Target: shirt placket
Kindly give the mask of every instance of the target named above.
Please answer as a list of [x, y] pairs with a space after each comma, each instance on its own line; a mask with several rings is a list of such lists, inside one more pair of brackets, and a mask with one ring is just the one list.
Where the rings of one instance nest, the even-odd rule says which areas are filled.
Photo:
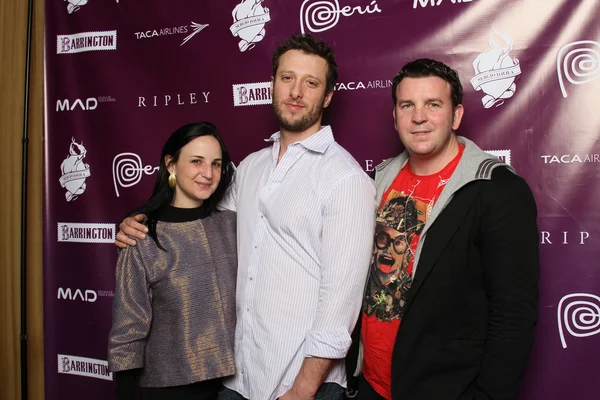
[[[259, 263], [261, 249], [259, 245], [262, 241], [266, 232], [266, 226], [262, 217], [262, 213], [259, 212], [259, 217], [252, 220], [256, 221], [254, 232], [248, 263], [247, 273], [245, 285], [242, 318], [242, 326], [243, 328], [241, 352], [243, 362], [242, 363], [240, 373], [242, 377], [243, 387], [247, 389], [245, 394], [254, 399], [253, 392], [253, 388], [249, 382], [256, 380], [249, 376], [253, 366], [257, 365], [256, 358], [258, 355], [251, 352], [252, 349], [256, 348], [255, 344], [250, 342], [254, 339], [252, 334], [254, 317], [254, 310], [252, 305], [254, 301], [256, 292], [255, 281], [256, 274]], [[259, 178], [259, 187], [265, 186], [265, 182], [269, 182], [273, 173], [273, 169], [267, 167], [263, 173]], [[263, 190], [261, 189], [252, 200], [256, 203], [256, 209], [261, 210], [261, 204], [260, 195]]]
[[[253, 336], [253, 323], [255, 316], [253, 307], [256, 291], [256, 277], [262, 261], [269, 262], [268, 257], [263, 249], [267, 240], [268, 221], [265, 211], [273, 205], [273, 199], [282, 183], [283, 179], [300, 155], [298, 146], [292, 145], [288, 149], [278, 164], [276, 163], [279, 146], [273, 146], [273, 168], [266, 168], [267, 177], [261, 177], [261, 187], [257, 195], [257, 207], [258, 215], [256, 219], [256, 227], [252, 244], [250, 260], [248, 267], [246, 282], [244, 309], [244, 354], [250, 349], [257, 348], [255, 344], [247, 343]], [[252, 360], [259, 354], [245, 354], [245, 363], [242, 372], [244, 387], [249, 388], [250, 399], [254, 396], [255, 389], [250, 383], [257, 381], [249, 376], [249, 369], [261, 363]]]

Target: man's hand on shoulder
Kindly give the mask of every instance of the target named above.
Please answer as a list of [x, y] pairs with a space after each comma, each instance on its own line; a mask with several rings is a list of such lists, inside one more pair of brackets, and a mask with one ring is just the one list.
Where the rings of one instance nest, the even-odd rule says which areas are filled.
[[128, 236], [132, 236], [139, 239], [145, 239], [148, 228], [143, 223], [147, 216], [143, 214], [138, 214], [134, 216], [125, 218], [119, 225], [119, 231], [116, 237], [115, 245], [120, 248], [123, 249], [129, 246], [136, 246], [136, 241]]

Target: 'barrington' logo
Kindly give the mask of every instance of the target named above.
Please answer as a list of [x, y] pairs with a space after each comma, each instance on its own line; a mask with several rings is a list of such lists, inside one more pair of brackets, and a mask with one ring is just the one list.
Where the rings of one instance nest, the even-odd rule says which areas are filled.
[[114, 243], [116, 238], [115, 229], [115, 224], [103, 223], [80, 223], [58, 222], [57, 225], [58, 242], [98, 243]]
[[234, 106], [243, 106], [258, 105], [271, 104], [272, 102], [270, 88], [271, 82], [257, 82], [259, 83], [237, 84], [233, 84], [233, 90]]
[[58, 354], [58, 373], [75, 375], [112, 381], [113, 379], [113, 374], [108, 369], [108, 361], [91, 358], [68, 355]]
[[117, 30], [107, 31], [86, 32], [68, 35], [57, 35], [57, 54], [70, 54], [90, 51], [107, 50], [116, 50], [117, 46]]

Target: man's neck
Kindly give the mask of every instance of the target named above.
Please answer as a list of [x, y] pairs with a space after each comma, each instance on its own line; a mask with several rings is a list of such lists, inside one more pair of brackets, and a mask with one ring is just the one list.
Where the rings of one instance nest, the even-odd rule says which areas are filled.
[[432, 156], [409, 155], [411, 171], [417, 175], [424, 176], [432, 175], [444, 169], [456, 156], [459, 151], [459, 144], [456, 138], [456, 135], [453, 135], [447, 146], [440, 152]]
[[287, 150], [288, 146], [292, 144], [306, 139], [321, 130], [322, 126], [319, 123], [301, 132], [293, 132], [282, 129], [280, 131], [280, 148], [278, 158], [277, 162], [279, 162]]

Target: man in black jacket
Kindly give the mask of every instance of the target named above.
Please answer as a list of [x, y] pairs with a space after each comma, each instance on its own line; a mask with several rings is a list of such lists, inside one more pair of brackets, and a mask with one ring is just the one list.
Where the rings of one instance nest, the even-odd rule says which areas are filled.
[[507, 400], [516, 398], [521, 376], [532, 345], [537, 318], [538, 298], [539, 255], [535, 200], [526, 182], [509, 166], [479, 149], [474, 143], [456, 134], [463, 116], [462, 87], [456, 72], [441, 62], [428, 59], [420, 59], [407, 64], [393, 80], [394, 122], [405, 151], [397, 157], [386, 160], [375, 168], [375, 179], [379, 204], [372, 259], [361, 318], [356, 330], [360, 332], [359, 369], [348, 356], [348, 373], [356, 377], [360, 369], [358, 399], [439, 400]]

